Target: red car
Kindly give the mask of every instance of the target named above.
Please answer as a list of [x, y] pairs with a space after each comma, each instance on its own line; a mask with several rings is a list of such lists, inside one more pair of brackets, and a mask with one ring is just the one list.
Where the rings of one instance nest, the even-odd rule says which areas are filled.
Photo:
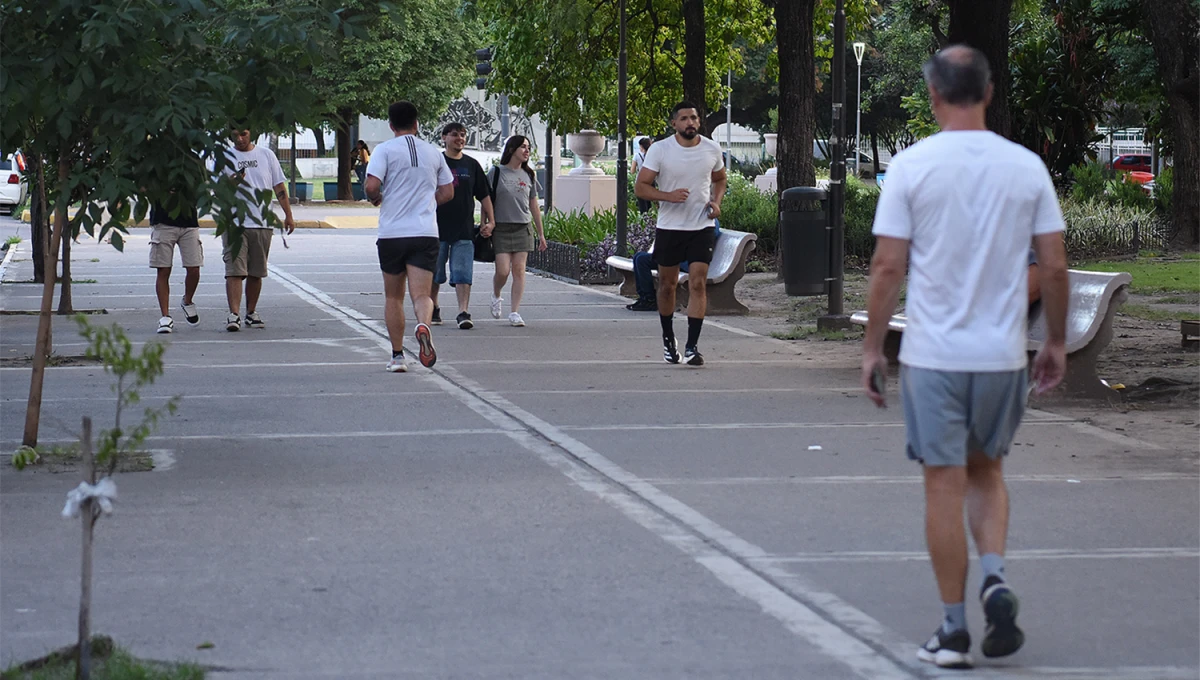
[[1108, 166], [1112, 169], [1122, 171], [1152, 172], [1150, 155], [1136, 154], [1124, 154], [1116, 157]]

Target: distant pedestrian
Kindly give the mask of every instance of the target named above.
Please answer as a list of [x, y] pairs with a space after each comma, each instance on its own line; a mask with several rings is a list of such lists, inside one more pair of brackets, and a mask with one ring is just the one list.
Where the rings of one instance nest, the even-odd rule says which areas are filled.
[[[637, 176], [644, 164], [646, 154], [652, 144], [652, 140], [649, 136], [638, 139], [639, 150], [634, 154], [633, 163], [633, 176], [636, 180]], [[648, 212], [652, 206], [652, 201], [637, 198], [637, 208], [640, 214], [644, 214]]]
[[360, 139], [356, 143], [352, 154], [354, 163], [353, 167], [360, 184], [365, 187], [365, 181], [367, 169], [371, 155], [367, 145], [365, 141]]
[[[460, 122], [450, 122], [443, 127], [442, 136], [445, 161], [454, 179], [454, 199], [437, 207], [437, 220], [440, 243], [431, 295], [433, 302], [432, 325], [442, 324], [438, 299], [439, 285], [448, 281], [455, 290], [459, 311], [456, 320], [458, 327], [465, 330], [474, 327], [468, 307], [473, 279], [474, 245], [472, 240], [474, 227], [474, 207], [477, 200], [481, 204], [481, 224], [491, 229], [493, 222], [493, 210], [487, 176], [480, 163], [463, 152], [466, 141], [466, 127]], [[449, 277], [446, 271], [449, 265]]]
[[494, 188], [493, 200], [495, 223], [491, 233], [496, 254], [491, 311], [493, 318], [501, 318], [503, 313], [501, 292], [511, 273], [512, 278], [510, 313], [507, 318], [512, 326], [524, 326], [525, 322], [519, 312], [524, 291], [527, 257], [536, 248], [543, 252], [547, 247], [539, 204], [539, 189], [534, 172], [528, 163], [531, 153], [531, 144], [525, 136], [513, 135], [506, 143], [498, 166], [489, 173], [489, 180]]
[[252, 205], [245, 223], [240, 245], [236, 256], [229, 232], [223, 233], [223, 259], [225, 263], [226, 289], [229, 312], [225, 329], [232, 332], [239, 330], [243, 320], [240, 314], [244, 280], [246, 306], [245, 325], [250, 328], [264, 329], [265, 325], [257, 310], [263, 279], [268, 276], [268, 259], [273, 232], [262, 217], [253, 194], [266, 189], [272, 189], [285, 214], [284, 226], [288, 235], [294, 231], [295, 225], [280, 163], [271, 149], [253, 144], [249, 129], [236, 130], [233, 137], [234, 147], [228, 151], [233, 166], [229, 171], [240, 183], [240, 192], [247, 205]]
[[390, 372], [404, 372], [408, 368], [402, 351], [405, 328], [404, 301], [406, 282], [418, 323], [414, 334], [419, 346], [418, 359], [423, 366], [432, 367], [437, 359], [429, 325], [434, 305], [430, 295], [439, 249], [439, 237], [436, 208], [454, 198], [453, 177], [440, 150], [418, 137], [418, 111], [412, 103], [400, 100], [389, 107], [389, 124], [395, 137], [378, 145], [367, 169], [366, 196], [371, 203], [380, 207], [377, 248], [384, 284], [385, 302], [384, 315], [393, 354], [385, 369]]
[[925, 495], [925, 534], [943, 608], [943, 622], [918, 652], [918, 658], [942, 667], [965, 668], [972, 665], [964, 602], [969, 552], [963, 524], [964, 501], [984, 577], [979, 595], [986, 623], [981, 649], [986, 657], [1007, 656], [1021, 648], [1025, 636], [1017, 625], [1018, 598], [1006, 581], [1004, 564], [1010, 504], [1002, 468], [1027, 403], [1026, 323], [1028, 307], [1028, 249], [1034, 247], [1048, 338], [1033, 363], [1032, 379], [1038, 392], [1054, 388], [1065, 373], [1065, 334], [1068, 291], [1062, 217], [1051, 177], [1039, 156], [986, 129], [985, 112], [993, 92], [987, 60], [977, 49], [953, 45], [936, 53], [923, 67], [934, 114], [943, 131], [901, 152], [891, 163], [872, 228], [878, 240], [870, 271], [869, 318], [864, 345], [862, 384], [875, 404], [885, 405], [881, 378], [886, 368], [882, 347], [907, 269], [907, 323], [900, 355], [900, 387], [905, 415], [908, 457], [923, 464]]
[[694, 104], [683, 102], [673, 108], [670, 122], [676, 134], [654, 143], [647, 152], [635, 185], [635, 193], [638, 198], [659, 202], [654, 257], [659, 273], [657, 303], [663, 335], [664, 361], [675, 365], [681, 361], [674, 333], [673, 322], [680, 263], [689, 262], [688, 336], [683, 359], [689, 366], [700, 367], [705, 361], [697, 346], [707, 307], [706, 280], [715, 245], [715, 221], [720, 215], [727, 179], [719, 144], [699, 134], [699, 116]]
[[198, 216], [194, 203], [185, 199], [183, 193], [175, 193], [167, 204], [153, 203], [150, 212], [151, 229], [149, 261], [150, 267], [156, 269], [156, 294], [161, 314], [156, 333], [173, 333], [174, 325], [169, 309], [169, 290], [175, 247], [179, 248], [181, 262], [185, 270], [184, 292], [181, 302], [185, 320], [192, 326], [198, 325], [199, 317], [194, 298], [200, 278], [200, 269], [203, 265], [203, 250], [199, 232]]

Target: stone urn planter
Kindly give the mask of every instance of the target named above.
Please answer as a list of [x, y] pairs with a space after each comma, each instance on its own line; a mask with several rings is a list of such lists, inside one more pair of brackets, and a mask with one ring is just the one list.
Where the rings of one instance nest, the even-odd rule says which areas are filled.
[[[777, 139], [778, 135], [775, 133], [765, 133], [764, 138], [766, 155], [773, 158], [776, 156], [777, 148]], [[777, 171], [776, 167], [771, 167], [766, 172], [767, 175], [775, 175]]]
[[593, 159], [605, 149], [605, 137], [596, 130], [583, 130], [578, 132], [567, 134], [566, 143], [567, 148], [579, 158], [584, 165], [573, 169], [568, 174], [574, 176], [593, 176], [604, 175], [603, 170], [592, 165]]

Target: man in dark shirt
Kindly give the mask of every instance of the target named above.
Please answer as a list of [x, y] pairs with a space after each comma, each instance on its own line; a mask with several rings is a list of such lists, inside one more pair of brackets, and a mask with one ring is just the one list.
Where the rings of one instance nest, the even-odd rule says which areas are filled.
[[182, 264], [186, 270], [184, 295], [180, 304], [188, 324], [194, 326], [199, 323], [198, 311], [194, 302], [194, 295], [198, 285], [203, 258], [196, 207], [186, 200], [181, 193], [177, 193], [165, 204], [152, 204], [150, 214], [151, 231], [149, 265], [157, 270], [156, 291], [161, 316], [157, 329], [157, 333], [171, 333], [175, 329], [169, 310], [169, 280], [172, 269], [175, 246], [179, 247]]
[[436, 209], [440, 244], [431, 296], [435, 305], [431, 323], [439, 326], [442, 322], [438, 300], [439, 285], [448, 281], [455, 288], [459, 311], [456, 320], [459, 329], [469, 329], [474, 326], [468, 308], [473, 275], [474, 247], [473, 243], [474, 211], [475, 200], [479, 201], [481, 208], [481, 225], [493, 222], [493, 207], [486, 175], [478, 161], [462, 153], [466, 142], [466, 129], [460, 122], [450, 122], [445, 125], [442, 132], [445, 160], [454, 178], [454, 198]]

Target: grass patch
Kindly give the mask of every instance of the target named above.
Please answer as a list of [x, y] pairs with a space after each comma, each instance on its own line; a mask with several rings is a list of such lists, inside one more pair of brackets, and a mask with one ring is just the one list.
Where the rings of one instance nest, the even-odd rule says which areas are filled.
[[[203, 680], [205, 676], [204, 670], [199, 666], [192, 664], [179, 664], [140, 660], [118, 647], [113, 647], [111, 641], [104, 638], [93, 638], [92, 643], [93, 654], [91, 676], [92, 680]], [[0, 674], [1, 680], [75, 680], [74, 648], [70, 647], [33, 662], [12, 667]], [[107, 640], [107, 646], [101, 643], [101, 639]]]
[[1122, 315], [1150, 321], [1158, 321], [1162, 322], [1177, 321], [1187, 315], [1178, 311], [1160, 309], [1143, 305], [1132, 305], [1126, 304], [1121, 307], [1119, 311]]
[[1103, 261], [1084, 264], [1080, 268], [1086, 270], [1108, 272], [1128, 272], [1133, 278], [1131, 289], [1135, 293], [1182, 292], [1200, 293], [1200, 266], [1197, 262], [1196, 254], [1188, 253], [1184, 260], [1166, 261], [1143, 261], [1139, 260], [1124, 262]]
[[5, 243], [10, 246], [13, 245], [18, 244], [22, 242], [22, 237], [18, 235], [12, 235], [6, 239]]
[[89, 262], [96, 263], [100, 262], [100, 259], [98, 258], [91, 258], [89, 261]]
[[[37, 456], [30, 461], [27, 455], [20, 458], [15, 454], [11, 460], [13, 466], [19, 469], [39, 470], [55, 474], [81, 471], [82, 456], [77, 443], [47, 447], [38, 447], [35, 451]], [[122, 455], [117, 468], [117, 472], [148, 472], [154, 469], [153, 456], [147, 452], [133, 452]], [[22, 451], [27, 451], [27, 447], [22, 447]]]
[[856, 339], [862, 336], [862, 332], [839, 330], [822, 330], [812, 326], [794, 326], [791, 330], [771, 332], [771, 337], [784, 340], [805, 340], [810, 339], [822, 341], [842, 341], [850, 339]]
[[1193, 305], [1200, 305], [1200, 294], [1196, 295], [1180, 295], [1163, 297], [1156, 300], [1157, 303], [1164, 304]]
[[97, 280], [92, 278], [86, 279], [76, 279], [72, 278], [71, 281], [72, 284], [93, 284], [97, 283]]

